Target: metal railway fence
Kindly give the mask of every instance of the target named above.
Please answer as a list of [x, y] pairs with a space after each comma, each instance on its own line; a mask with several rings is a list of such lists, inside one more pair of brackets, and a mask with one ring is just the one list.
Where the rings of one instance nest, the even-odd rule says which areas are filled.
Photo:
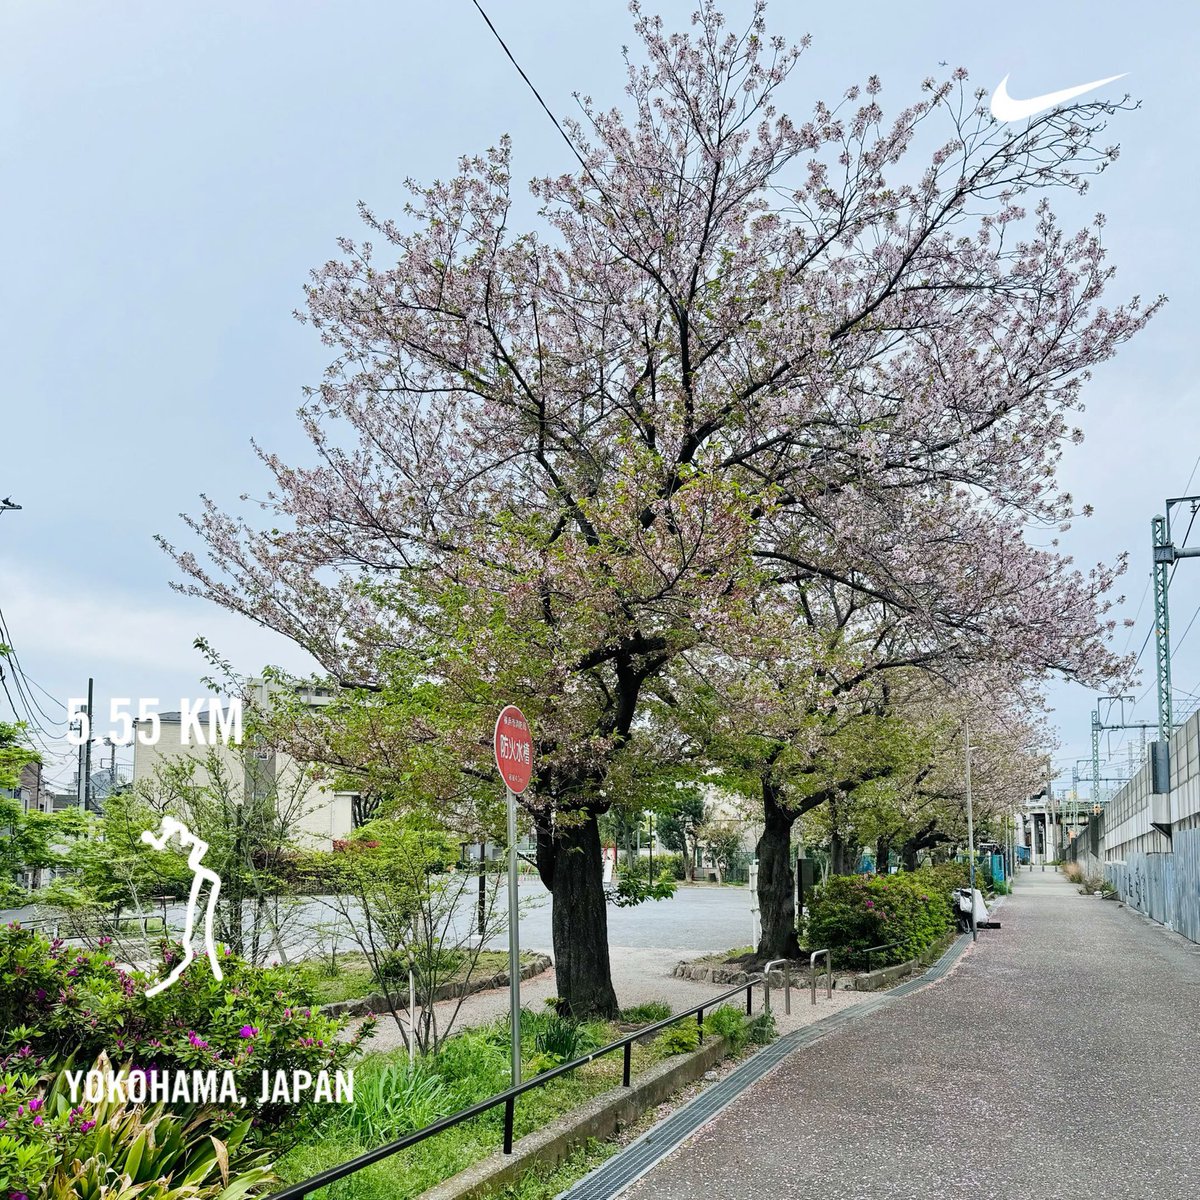
[[1125, 860], [1105, 863], [1105, 869], [1120, 898], [1124, 903], [1193, 941], [1200, 943], [1200, 829], [1175, 831], [1170, 853], [1128, 852]]

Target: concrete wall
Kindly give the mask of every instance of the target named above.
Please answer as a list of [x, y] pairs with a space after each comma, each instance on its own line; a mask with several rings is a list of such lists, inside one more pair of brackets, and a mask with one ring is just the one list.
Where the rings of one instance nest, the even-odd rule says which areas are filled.
[[1103, 866], [1124, 902], [1192, 940], [1200, 943], [1200, 710], [1174, 731], [1171, 740], [1171, 790], [1169, 798], [1170, 837], [1151, 827], [1151, 779], [1149, 763], [1108, 802], [1104, 815]]

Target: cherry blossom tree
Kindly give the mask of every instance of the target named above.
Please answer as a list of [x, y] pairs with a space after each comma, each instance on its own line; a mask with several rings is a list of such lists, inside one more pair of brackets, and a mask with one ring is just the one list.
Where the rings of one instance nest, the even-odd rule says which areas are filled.
[[[563, 1005], [577, 1015], [614, 1013], [596, 818], [616, 800], [605, 784], [634, 734], [646, 690], [680, 655], [737, 655], [754, 636], [758, 601], [769, 593], [772, 613], [827, 583], [880, 606], [912, 666], [953, 641], [1022, 672], [1031, 661], [1084, 677], [1110, 669], [1102, 611], [1113, 570], [1081, 575], [1053, 548], [1033, 548], [1029, 527], [1067, 523], [1075, 504], [1054, 487], [1054, 469], [1087, 373], [1142, 327], [1156, 305], [1101, 303], [1110, 278], [1099, 223], [1074, 234], [1059, 228], [1045, 196], [1055, 189], [1080, 189], [1117, 156], [1099, 145], [1107, 117], [1123, 105], [1090, 100], [1016, 126], [997, 126], [960, 70], [885, 119], [876, 77], [796, 122], [778, 109], [779, 95], [805, 50], [768, 35], [761, 3], [740, 34], [705, 0], [690, 32], [671, 33], [632, 5], [643, 61], [629, 60], [625, 112], [579, 97], [579, 117], [565, 123], [576, 169], [534, 181], [539, 228], [515, 230], [507, 138], [444, 181], [416, 184], [400, 220], [361, 209], [369, 240], [339, 239], [339, 255], [313, 274], [303, 315], [329, 348], [332, 362], [300, 412], [317, 461], [297, 467], [259, 450], [273, 481], [258, 520], [229, 514], [210, 498], [190, 524], [208, 555], [168, 544], [187, 589], [278, 631], [305, 647], [342, 686], [385, 689], [389, 656], [419, 644], [429, 676], [483, 708], [513, 699], [534, 719], [537, 781], [523, 801], [536, 834], [538, 868], [553, 897], [554, 948]], [[489, 728], [456, 730], [463, 747], [481, 754]]]

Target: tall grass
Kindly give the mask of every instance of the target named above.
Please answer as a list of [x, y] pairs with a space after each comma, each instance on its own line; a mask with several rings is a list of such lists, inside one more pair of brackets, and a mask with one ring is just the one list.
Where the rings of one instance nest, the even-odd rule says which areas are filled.
[[[332, 1108], [322, 1123], [277, 1162], [276, 1169], [285, 1183], [295, 1182], [375, 1148], [506, 1089], [510, 1083], [510, 1035], [506, 1020], [448, 1038], [437, 1054], [421, 1059], [410, 1067], [403, 1051], [365, 1056], [356, 1066], [354, 1104]], [[315, 1193], [326, 1200], [410, 1200], [428, 1188], [501, 1148], [504, 1108], [499, 1107]], [[540, 1128], [595, 1095], [620, 1083], [622, 1064], [620, 1053], [588, 1064], [525, 1094], [516, 1104], [514, 1133], [519, 1137]], [[618, 1036], [615, 1028], [601, 1022], [573, 1023], [553, 1013], [526, 1011], [522, 1015], [522, 1057], [525, 1078], [594, 1049]], [[634, 1071], [643, 1071], [662, 1055], [660, 1047], [634, 1046]]]

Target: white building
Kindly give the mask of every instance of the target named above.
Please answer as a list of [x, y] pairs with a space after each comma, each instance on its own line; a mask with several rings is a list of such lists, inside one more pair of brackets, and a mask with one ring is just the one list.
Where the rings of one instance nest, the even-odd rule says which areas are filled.
[[[195, 763], [195, 781], [202, 784], [207, 781], [204, 763], [210, 753], [215, 753], [230, 776], [235, 794], [247, 797], [264, 794], [264, 789], [276, 789], [281, 802], [296, 814], [294, 830], [315, 848], [330, 849], [333, 841], [348, 838], [354, 827], [354, 806], [358, 793], [331, 790], [308, 779], [301, 765], [288, 755], [264, 751], [238, 750], [219, 738], [212, 739], [213, 744], [196, 744], [194, 729], [186, 726], [181, 712], [157, 713], [158, 735], [150, 746], [135, 736], [133, 778], [135, 786], [152, 782], [163, 764], [190, 757]], [[315, 706], [328, 702], [329, 693], [315, 691], [301, 696], [304, 701]], [[268, 696], [268, 685], [254, 680], [258, 702]], [[206, 734], [209, 730], [207, 711], [201, 724]]]

